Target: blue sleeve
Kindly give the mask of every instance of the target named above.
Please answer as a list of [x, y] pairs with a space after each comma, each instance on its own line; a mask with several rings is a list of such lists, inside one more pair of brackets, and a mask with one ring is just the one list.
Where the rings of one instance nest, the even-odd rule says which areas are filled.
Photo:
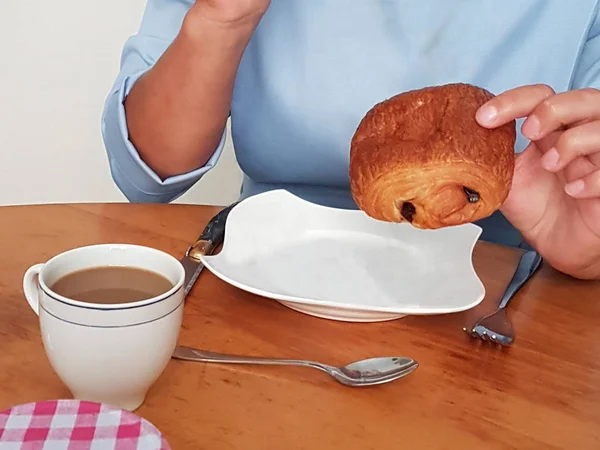
[[185, 15], [193, 3], [193, 0], [148, 0], [139, 32], [126, 42], [122, 54], [120, 72], [106, 100], [102, 117], [102, 133], [112, 176], [116, 184], [129, 201], [141, 203], [165, 203], [175, 200], [196, 183], [202, 176], [215, 165], [222, 152], [225, 142], [225, 131], [218, 147], [206, 165], [193, 171], [162, 180], [141, 158], [129, 139], [127, 122], [123, 102], [135, 83], [161, 56], [178, 34]]
[[573, 74], [572, 83], [572, 89], [579, 89], [588, 87], [600, 89], [600, 5], [596, 5], [596, 14], [595, 19], [591, 25], [576, 66]]

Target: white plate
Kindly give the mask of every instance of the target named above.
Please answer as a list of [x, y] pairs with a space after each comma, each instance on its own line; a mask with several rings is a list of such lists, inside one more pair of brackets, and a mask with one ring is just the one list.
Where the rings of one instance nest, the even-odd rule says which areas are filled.
[[408, 224], [385, 223], [371, 219], [361, 211], [334, 209], [307, 202], [283, 190], [275, 190], [248, 198], [233, 208], [228, 218], [223, 249], [219, 254], [202, 258], [205, 266], [219, 278], [240, 289], [262, 296], [274, 299], [295, 310], [318, 317], [353, 322], [370, 322], [390, 320], [407, 315], [440, 314], [462, 311], [478, 305], [484, 298], [485, 290], [472, 265], [472, 250], [482, 231], [480, 227], [470, 224], [436, 230], [420, 230]]

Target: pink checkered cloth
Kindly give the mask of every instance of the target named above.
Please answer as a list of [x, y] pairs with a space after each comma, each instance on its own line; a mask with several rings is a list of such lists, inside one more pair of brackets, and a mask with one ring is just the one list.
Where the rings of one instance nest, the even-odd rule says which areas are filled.
[[161, 433], [149, 422], [131, 413], [102, 404], [73, 400], [57, 400], [20, 405], [0, 413], [0, 450], [171, 450]]

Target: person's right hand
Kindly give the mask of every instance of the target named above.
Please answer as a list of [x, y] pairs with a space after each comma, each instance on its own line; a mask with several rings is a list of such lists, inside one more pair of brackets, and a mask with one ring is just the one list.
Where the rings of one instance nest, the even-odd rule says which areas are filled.
[[270, 4], [271, 0], [196, 0], [194, 7], [197, 13], [203, 16], [204, 18], [220, 24], [235, 26], [250, 23], [257, 24], [268, 8]]

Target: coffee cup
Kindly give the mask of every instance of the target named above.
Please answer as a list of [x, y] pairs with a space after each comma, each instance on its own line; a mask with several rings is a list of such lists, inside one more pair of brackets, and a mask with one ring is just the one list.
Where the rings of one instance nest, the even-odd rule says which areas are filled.
[[[43, 344], [51, 366], [76, 399], [105, 403], [130, 411], [137, 409], [144, 401], [148, 391], [167, 366], [177, 342], [182, 321], [184, 298], [184, 269], [180, 262], [167, 253], [147, 247], [124, 244], [102, 244], [73, 249], [55, 256], [45, 263], [32, 266], [24, 275], [23, 288], [27, 301], [39, 318]], [[145, 298], [142, 289], [160, 280], [156, 277], [162, 277], [164, 292], [155, 291], [151, 297]], [[118, 278], [122, 284], [113, 290], [109, 284]], [[86, 283], [99, 285], [86, 291]], [[126, 284], [139, 283], [137, 287]]]

